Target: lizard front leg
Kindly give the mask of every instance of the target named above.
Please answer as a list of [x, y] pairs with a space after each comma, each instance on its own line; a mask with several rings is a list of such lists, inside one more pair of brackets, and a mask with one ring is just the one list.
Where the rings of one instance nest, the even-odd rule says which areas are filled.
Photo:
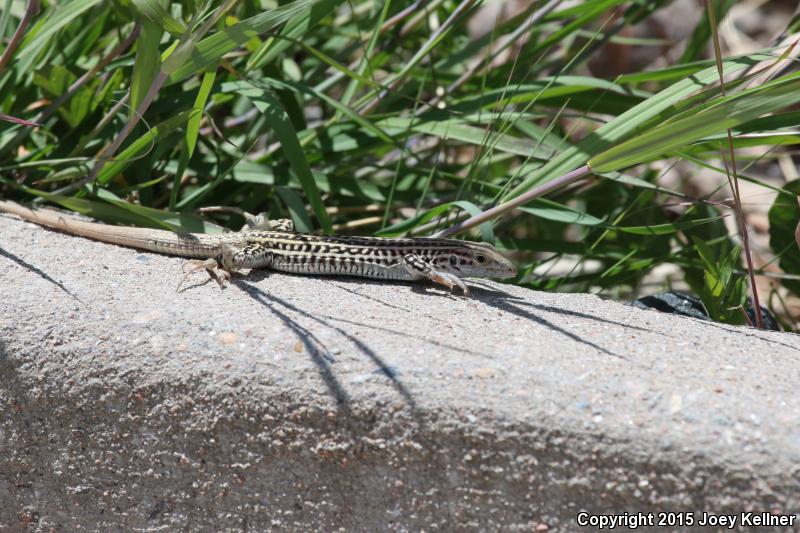
[[460, 288], [465, 296], [469, 294], [468, 287], [464, 284], [460, 278], [450, 273], [438, 270], [426, 260], [415, 254], [407, 254], [402, 258], [401, 262], [404, 267], [415, 279], [426, 278], [436, 283], [447, 286], [451, 291], [456, 287]]
[[224, 270], [231, 271], [246, 268], [250, 269], [257, 268], [265, 268], [271, 266], [273, 259], [273, 253], [271, 249], [263, 243], [249, 241], [242, 245], [237, 247], [227, 243], [222, 245], [221, 263]]

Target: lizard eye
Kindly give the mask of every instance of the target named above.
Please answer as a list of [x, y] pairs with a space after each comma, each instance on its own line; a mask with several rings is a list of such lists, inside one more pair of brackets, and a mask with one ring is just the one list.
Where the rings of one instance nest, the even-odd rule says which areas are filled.
[[456, 265], [458, 260], [456, 256], [455, 255], [451, 255], [450, 257], [449, 255], [449, 262], [451, 266], [455, 266]]
[[484, 264], [487, 262], [487, 258], [485, 255], [481, 254], [476, 254], [475, 256], [475, 260], [480, 264]]

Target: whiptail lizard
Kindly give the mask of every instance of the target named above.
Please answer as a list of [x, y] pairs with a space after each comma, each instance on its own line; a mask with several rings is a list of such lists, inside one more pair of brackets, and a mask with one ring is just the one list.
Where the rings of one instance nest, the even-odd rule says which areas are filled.
[[162, 230], [108, 225], [84, 221], [49, 209], [30, 209], [11, 201], [0, 201], [0, 211], [17, 215], [23, 219], [68, 233], [109, 243], [176, 256], [196, 258], [186, 264], [189, 268], [181, 283], [193, 272], [204, 270], [222, 286], [239, 269], [267, 268], [291, 273], [315, 275], [343, 275], [392, 280], [417, 280], [426, 278], [450, 288], [459, 287], [466, 296], [468, 289], [460, 278], [506, 278], [516, 275], [516, 268], [489, 244], [437, 238], [391, 238], [344, 236], [325, 236], [295, 232], [291, 220], [268, 221], [262, 216], [246, 216], [247, 223], [239, 232], [218, 234], [178, 233]]

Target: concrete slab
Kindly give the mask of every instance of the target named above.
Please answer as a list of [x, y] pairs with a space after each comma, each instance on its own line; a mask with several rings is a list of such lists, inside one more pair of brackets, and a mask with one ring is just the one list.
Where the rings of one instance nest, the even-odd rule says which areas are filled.
[[[593, 531], [577, 523], [578, 513], [630, 513], [689, 512], [697, 523], [705, 513], [768, 512], [795, 516], [800, 507], [800, 336], [727, 326], [637, 309], [590, 295], [549, 294], [483, 281], [472, 282], [473, 299], [454, 296], [432, 286], [256, 272], [223, 290], [208, 282], [176, 294], [182, 261], [59, 234], [7, 216], [0, 220], [0, 531], [98, 531], [427, 530]], [[712, 529], [645, 526], [642, 530]]]

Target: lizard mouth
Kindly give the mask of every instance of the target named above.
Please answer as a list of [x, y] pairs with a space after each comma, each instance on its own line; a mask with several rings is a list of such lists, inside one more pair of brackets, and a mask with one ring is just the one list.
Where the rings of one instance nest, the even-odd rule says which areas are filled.
[[494, 277], [499, 278], [508, 278], [513, 277], [517, 275], [517, 269], [509, 260], [503, 257], [497, 259], [498, 266], [495, 270]]
[[513, 277], [517, 275], [517, 271], [516, 269], [512, 267], [513, 268], [504, 269], [500, 271], [496, 274], [493, 276], [496, 278], [501, 278], [501, 279]]

